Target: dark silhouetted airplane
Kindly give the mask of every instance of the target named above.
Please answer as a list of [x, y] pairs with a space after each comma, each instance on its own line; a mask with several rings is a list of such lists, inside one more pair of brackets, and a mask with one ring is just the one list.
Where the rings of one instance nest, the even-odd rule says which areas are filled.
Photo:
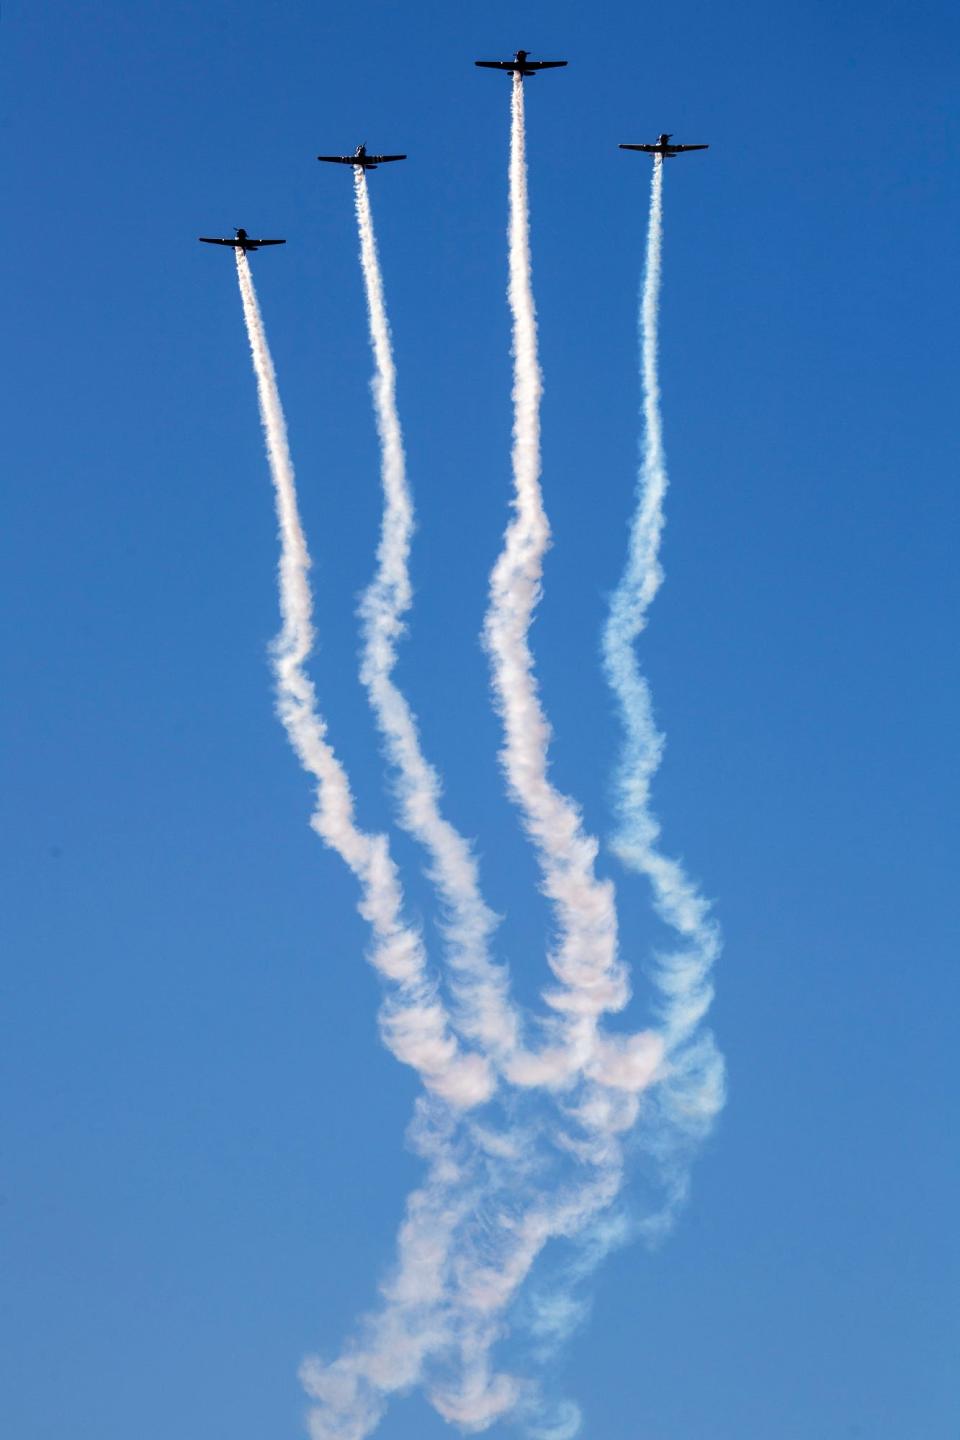
[[529, 52], [525, 50], [517, 50], [512, 60], [489, 61], [483, 60], [475, 60], [475, 65], [482, 68], [488, 68], [518, 74], [523, 78], [531, 77], [541, 70], [566, 66], [568, 62], [564, 60], [554, 61], [532, 61], [528, 59]]
[[247, 253], [258, 249], [264, 246], [280, 245], [286, 243], [285, 239], [251, 239], [244, 227], [237, 227], [234, 239], [213, 237], [198, 237], [201, 242], [227, 246], [236, 249], [240, 249]]
[[404, 160], [407, 155], [368, 155], [366, 145], [361, 143], [352, 155], [346, 156], [322, 155], [317, 156], [318, 161], [349, 165], [368, 170], [376, 169], [380, 164]]
[[668, 132], [659, 136], [656, 144], [621, 144], [619, 148], [632, 151], [637, 151], [664, 158], [674, 158], [676, 155], [692, 151], [708, 149], [709, 145], [703, 144], [686, 145], [682, 144], [674, 145], [670, 143], [672, 137]]

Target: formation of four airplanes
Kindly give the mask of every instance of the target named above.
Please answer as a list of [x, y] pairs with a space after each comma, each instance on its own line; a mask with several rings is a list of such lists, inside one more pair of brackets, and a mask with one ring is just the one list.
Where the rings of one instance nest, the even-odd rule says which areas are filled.
[[[522, 78], [531, 77], [541, 70], [563, 67], [568, 61], [538, 61], [529, 59], [529, 52], [519, 49], [511, 60], [491, 61], [476, 60], [475, 65], [518, 75]], [[405, 160], [406, 155], [368, 155], [365, 144], [360, 144], [352, 155], [346, 156], [321, 155], [316, 158], [322, 162], [343, 164], [368, 170], [376, 169], [380, 164]], [[663, 132], [653, 144], [620, 144], [621, 149], [644, 152], [664, 160], [685, 152], [706, 149], [708, 145], [673, 145], [670, 134]], [[233, 238], [199, 237], [202, 242], [226, 246], [249, 253], [263, 246], [285, 244], [284, 239], [252, 239], [244, 228], [238, 227]]]

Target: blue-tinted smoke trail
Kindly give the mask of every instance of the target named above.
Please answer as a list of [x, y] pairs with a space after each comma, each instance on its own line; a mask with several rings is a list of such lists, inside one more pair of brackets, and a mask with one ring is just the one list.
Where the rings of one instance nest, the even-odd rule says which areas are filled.
[[634, 647], [663, 578], [659, 557], [668, 480], [663, 447], [658, 368], [658, 321], [661, 275], [663, 162], [654, 160], [640, 321], [644, 431], [637, 504], [630, 532], [627, 565], [612, 600], [602, 639], [603, 666], [617, 701], [624, 733], [615, 786], [618, 826], [612, 846], [626, 867], [649, 878], [658, 915], [682, 938], [681, 948], [659, 957], [654, 977], [659, 994], [658, 1011], [666, 1053], [660, 1083], [652, 1093], [653, 1111], [642, 1128], [662, 1168], [669, 1195], [660, 1222], [667, 1223], [687, 1188], [687, 1149], [707, 1130], [724, 1101], [723, 1063], [712, 1037], [701, 1025], [712, 999], [711, 970], [720, 949], [719, 931], [702, 896], [679, 863], [658, 850], [660, 827], [650, 805], [650, 786], [662, 756], [663, 740], [654, 723], [650, 690], [638, 664]]

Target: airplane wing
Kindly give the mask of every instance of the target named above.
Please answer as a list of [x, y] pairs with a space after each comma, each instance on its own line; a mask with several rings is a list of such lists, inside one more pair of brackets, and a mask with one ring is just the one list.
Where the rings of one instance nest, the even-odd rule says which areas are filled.
[[318, 155], [316, 158], [320, 161], [331, 163], [338, 163], [350, 165], [360, 163], [356, 156], [346, 156]]
[[366, 157], [368, 160], [378, 164], [404, 160], [407, 158], [406, 155], [381, 155], [377, 156], [370, 156]]
[[533, 71], [541, 69], [561, 67], [567, 65], [568, 61], [541, 61], [525, 60], [521, 62], [515, 59], [507, 61], [490, 61], [478, 60], [473, 63], [482, 68], [491, 68], [509, 71]]
[[208, 237], [197, 237], [202, 242], [234, 247], [239, 243], [236, 239], [232, 239]]
[[251, 244], [260, 247], [271, 245], [281, 245], [287, 242], [285, 239], [257, 239], [252, 241], [247, 241], [248, 246]]
[[669, 157], [686, 152], [709, 149], [709, 144], [677, 145], [670, 144], [665, 146], [657, 144], [620, 144], [619, 148], [631, 151], [636, 151]]

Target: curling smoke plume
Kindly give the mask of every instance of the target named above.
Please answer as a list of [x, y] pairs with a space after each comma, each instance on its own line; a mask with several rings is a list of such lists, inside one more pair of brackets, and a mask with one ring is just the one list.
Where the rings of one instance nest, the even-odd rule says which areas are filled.
[[477, 862], [467, 841], [440, 812], [441, 785], [437, 774], [422, 753], [416, 717], [393, 679], [397, 646], [412, 599], [409, 563], [414, 514], [396, 399], [396, 373], [365, 170], [359, 166], [354, 169], [355, 206], [375, 372], [372, 388], [380, 445], [384, 508], [376, 575], [361, 600], [364, 641], [361, 675], [395, 772], [401, 823], [426, 849], [431, 859], [431, 875], [445, 905], [449, 964], [458, 1005], [456, 1019], [459, 1030], [497, 1058], [513, 1052], [517, 1044], [517, 1015], [508, 1002], [504, 972], [489, 960], [489, 940], [498, 921], [480, 893]]
[[430, 980], [421, 937], [403, 921], [400, 882], [384, 836], [366, 834], [355, 823], [353, 798], [345, 772], [326, 738], [326, 726], [318, 711], [314, 688], [303, 667], [313, 647], [312, 597], [308, 577], [310, 560], [299, 516], [294, 475], [274, 370], [245, 252], [235, 249], [239, 284], [257, 384], [259, 405], [274, 489], [281, 544], [279, 583], [282, 628], [272, 652], [279, 715], [303, 767], [317, 782], [313, 828], [351, 869], [361, 886], [360, 912], [373, 928], [372, 962], [391, 987], [381, 1012], [381, 1027], [385, 1042], [397, 1058], [416, 1069], [428, 1088], [458, 1106], [470, 1106], [485, 1100], [491, 1092], [490, 1068], [480, 1056], [463, 1053], [450, 1031], [443, 1007]]
[[704, 900], [679, 863], [658, 851], [660, 826], [650, 807], [650, 786], [663, 752], [663, 739], [655, 727], [649, 687], [639, 667], [633, 645], [647, 624], [647, 612], [664, 578], [659, 558], [668, 480], [663, 446], [658, 367], [658, 324], [661, 275], [663, 161], [656, 156], [653, 166], [645, 268], [640, 310], [641, 369], [644, 429], [636, 511], [632, 522], [625, 570], [612, 599], [602, 643], [605, 673], [617, 699], [624, 735], [615, 788], [619, 825], [612, 846], [626, 867], [649, 878], [656, 912], [682, 940], [681, 949], [659, 957], [653, 977], [659, 992], [659, 1016], [666, 1053], [662, 1076], [645, 1129], [649, 1143], [661, 1165], [669, 1196], [659, 1223], [667, 1224], [686, 1191], [689, 1147], [709, 1129], [724, 1100], [724, 1066], [711, 1035], [700, 1027], [714, 995], [709, 975], [720, 950], [720, 934]]

